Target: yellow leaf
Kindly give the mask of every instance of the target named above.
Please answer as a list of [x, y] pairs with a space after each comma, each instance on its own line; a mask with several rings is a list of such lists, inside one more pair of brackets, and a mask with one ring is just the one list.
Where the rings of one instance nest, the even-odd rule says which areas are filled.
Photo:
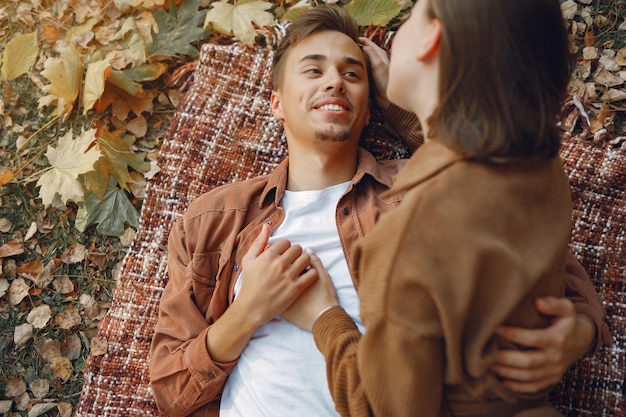
[[48, 147], [46, 155], [51, 165], [51, 169], [42, 175], [36, 185], [41, 187], [40, 196], [45, 207], [51, 205], [56, 194], [64, 205], [69, 199], [76, 202], [83, 200], [84, 194], [81, 184], [77, 181], [78, 175], [91, 171], [95, 162], [101, 157], [100, 151], [94, 148], [87, 151], [88, 147], [94, 142], [96, 129], [91, 129], [84, 132], [76, 139], [72, 139], [72, 131], [60, 138], [56, 148]]
[[89, 64], [86, 72], [84, 89], [83, 94], [83, 115], [86, 115], [89, 110], [92, 109], [95, 103], [102, 95], [104, 91], [106, 78], [108, 77], [112, 69], [111, 64], [106, 60], [103, 60], [95, 62]]
[[234, 5], [220, 2], [212, 3], [212, 8], [207, 14], [205, 18], [204, 28], [206, 28], [211, 24], [216, 31], [229, 35], [232, 34], [238, 39], [252, 47], [256, 36], [256, 31], [252, 23], [255, 23], [260, 26], [274, 26], [275, 20], [273, 15], [265, 10], [272, 8], [272, 4], [268, 2], [259, 0], [253, 1], [242, 1], [238, 2]]
[[2, 55], [3, 61], [1, 71], [2, 75], [5, 80], [12, 80], [26, 73], [35, 62], [39, 52], [37, 36], [36, 32], [16, 36], [7, 43]]
[[81, 85], [83, 69], [84, 67], [81, 56], [76, 48], [72, 44], [62, 50], [59, 57], [52, 57], [47, 59], [44, 64], [44, 70], [40, 73], [51, 82], [42, 89], [55, 97], [52, 99], [45, 96], [40, 99], [40, 108], [44, 102], [48, 104], [56, 99], [57, 103], [57, 110], [56, 114], [69, 114], [79, 93]]

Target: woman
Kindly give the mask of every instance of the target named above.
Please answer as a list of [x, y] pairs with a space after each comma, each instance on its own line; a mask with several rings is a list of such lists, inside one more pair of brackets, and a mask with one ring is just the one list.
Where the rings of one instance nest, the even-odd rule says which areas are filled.
[[[427, 139], [398, 175], [391, 193], [404, 193], [403, 202], [392, 212], [381, 217], [375, 229], [355, 248], [354, 264], [365, 332], [362, 336], [348, 315], [336, 303], [331, 286], [314, 285], [317, 295], [307, 294], [321, 310], [311, 325], [294, 319], [298, 312], [286, 312], [285, 317], [312, 331], [318, 348], [325, 355], [330, 388], [339, 412], [345, 416], [557, 416], [561, 414], [547, 405], [547, 392], [524, 396], [505, 389], [489, 368], [496, 350], [505, 343], [495, 332], [502, 324], [535, 328], [546, 327], [549, 320], [536, 312], [532, 300], [539, 296], [562, 296], [564, 263], [570, 234], [571, 202], [569, 186], [558, 155], [559, 137], [555, 122], [570, 75], [568, 43], [558, 0], [419, 0], [394, 39], [389, 71], [388, 100], [418, 115]], [[324, 269], [313, 256], [313, 267]]]

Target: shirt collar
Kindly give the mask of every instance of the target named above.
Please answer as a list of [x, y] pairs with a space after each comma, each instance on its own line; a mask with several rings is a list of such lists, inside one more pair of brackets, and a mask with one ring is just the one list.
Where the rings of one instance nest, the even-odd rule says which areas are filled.
[[[357, 161], [357, 170], [351, 182], [352, 183], [348, 190], [357, 185], [367, 176], [371, 177], [377, 182], [389, 188], [391, 187], [393, 180], [392, 175], [385, 170], [377, 161], [373, 155], [363, 148], [359, 147]], [[262, 193], [259, 203], [260, 208], [269, 203], [270, 196], [273, 196], [274, 203], [277, 207], [285, 194], [288, 169], [288, 157], [286, 157], [275, 169], [270, 175], [267, 183]]]

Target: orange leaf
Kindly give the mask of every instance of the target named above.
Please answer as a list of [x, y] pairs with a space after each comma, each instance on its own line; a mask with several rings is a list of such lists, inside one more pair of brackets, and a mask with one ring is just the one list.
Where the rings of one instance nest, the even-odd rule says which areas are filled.
[[52, 45], [53, 44], [59, 39], [59, 34], [57, 28], [53, 26], [44, 24], [41, 29], [42, 35], [47, 42], [48, 43]]
[[127, 120], [130, 111], [134, 111], [135, 115], [140, 115], [144, 112], [152, 113], [153, 107], [153, 100], [157, 93], [150, 91], [142, 91], [138, 96], [133, 96], [124, 90], [112, 84], [107, 82], [104, 92], [95, 105], [95, 109], [98, 113], [103, 112], [107, 109], [109, 105], [112, 105], [112, 112], [114, 116], [121, 120]]
[[0, 174], [0, 186], [4, 185], [8, 183], [12, 180], [14, 176], [12, 172], [7, 170], [1, 173]]

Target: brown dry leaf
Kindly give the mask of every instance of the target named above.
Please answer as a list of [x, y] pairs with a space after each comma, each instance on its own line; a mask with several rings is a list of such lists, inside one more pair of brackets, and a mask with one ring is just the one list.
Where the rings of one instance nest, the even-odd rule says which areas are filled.
[[5, 218], [0, 218], [0, 232], [3, 233], [9, 233], [13, 225], [13, 223], [9, 220]]
[[42, 24], [41, 27], [41, 31], [42, 35], [48, 44], [53, 45], [60, 37], [57, 27], [50, 25], [46, 24]]
[[35, 348], [40, 355], [45, 361], [50, 363], [56, 358], [61, 357], [60, 347], [60, 343], [58, 340], [50, 339], [46, 339], [42, 341], [35, 344]]
[[27, 322], [33, 325], [34, 328], [38, 328], [40, 329], [45, 327], [52, 317], [52, 312], [50, 307], [45, 304], [39, 305], [41, 306], [36, 307], [28, 314], [27, 318]]
[[63, 402], [57, 404], [57, 406], [60, 417], [71, 417], [72, 413], [72, 407], [71, 403]]
[[53, 275], [56, 270], [56, 266], [54, 260], [50, 260], [45, 267], [41, 261], [36, 260], [21, 265], [17, 268], [16, 272], [22, 277], [26, 278], [34, 282], [37, 287], [42, 289], [47, 288], [54, 279]]
[[74, 368], [69, 358], [64, 357], [60, 357], [56, 358], [51, 361], [50, 366], [52, 370], [56, 377], [63, 381], [66, 381], [72, 376]]
[[63, 251], [60, 258], [62, 262], [70, 265], [81, 262], [85, 259], [88, 253], [87, 248], [83, 245], [79, 243], [75, 243], [70, 247]]
[[32, 381], [29, 385], [29, 387], [35, 398], [41, 399], [48, 395], [50, 388], [50, 384], [48, 380], [39, 378], [41, 379], [36, 379]]
[[69, 306], [55, 316], [54, 321], [55, 325], [63, 329], [68, 330], [81, 324], [82, 320], [81, 316], [78, 310], [74, 307]]
[[31, 417], [37, 417], [56, 407], [56, 403], [52, 402], [46, 402], [44, 403], [39, 403], [32, 405], [32, 406], [29, 411], [28, 416]]
[[24, 393], [15, 398], [15, 402], [17, 410], [22, 411], [26, 411], [28, 408], [30, 404], [30, 397], [28, 393], [24, 391]]
[[[0, 278], [0, 298], [4, 297], [4, 296], [7, 292], [10, 286], [7, 279], [5, 278]], [[0, 266], [1, 268], [1, 263]]]
[[17, 377], [13, 377], [8, 380], [6, 384], [5, 397], [9, 398], [13, 398], [25, 393], [27, 388], [25, 382]]
[[107, 261], [107, 254], [105, 253], [93, 252], [89, 252], [87, 256], [87, 257], [93, 265], [95, 265], [98, 269], [102, 270], [105, 268]]
[[61, 294], [65, 295], [70, 293], [74, 291], [74, 284], [67, 275], [65, 275], [55, 278], [52, 284], [55, 291]]
[[28, 294], [30, 287], [23, 278], [16, 278], [11, 284], [9, 290], [9, 300], [11, 305], [18, 305]]
[[80, 338], [77, 334], [72, 334], [65, 338], [65, 339], [61, 344], [61, 354], [71, 360], [76, 360], [81, 356], [82, 346]]
[[12, 180], [14, 176], [12, 172], [8, 170], [4, 171], [5, 172], [0, 173], [0, 186], [4, 185], [8, 183]]
[[27, 241], [31, 239], [37, 231], [37, 224], [36, 222], [32, 222], [24, 238], [24, 241]]
[[610, 103], [619, 101], [626, 100], [626, 90], [620, 90], [612, 88], [611, 87], [601, 98], [602, 100]]
[[14, 333], [14, 341], [15, 345], [20, 346], [24, 345], [32, 336], [33, 332], [33, 328], [31, 324], [26, 323], [16, 326]]
[[9, 241], [0, 247], [0, 258], [3, 258], [18, 255], [23, 253], [24, 249], [19, 242], [15, 241]]
[[597, 83], [606, 87], [613, 87], [625, 84], [623, 80], [609, 71], [602, 67], [599, 67], [599, 71], [594, 74], [594, 81]]
[[7, 413], [11, 410], [13, 402], [14, 401], [8, 400], [0, 400], [0, 414]]
[[626, 46], [623, 46], [617, 53], [615, 59], [616, 63], [621, 66], [626, 66]]
[[108, 344], [107, 340], [99, 336], [95, 336], [91, 341], [90, 346], [90, 354], [94, 356], [99, 356], [103, 355], [107, 352]]
[[100, 100], [96, 101], [95, 108], [96, 112], [104, 112], [110, 104], [112, 107], [112, 115], [121, 120], [127, 120], [130, 111], [133, 111], [135, 115], [141, 115], [143, 112], [152, 113], [153, 109], [153, 100], [156, 96], [158, 92], [142, 90], [136, 97], [130, 94], [124, 90], [108, 82]]

